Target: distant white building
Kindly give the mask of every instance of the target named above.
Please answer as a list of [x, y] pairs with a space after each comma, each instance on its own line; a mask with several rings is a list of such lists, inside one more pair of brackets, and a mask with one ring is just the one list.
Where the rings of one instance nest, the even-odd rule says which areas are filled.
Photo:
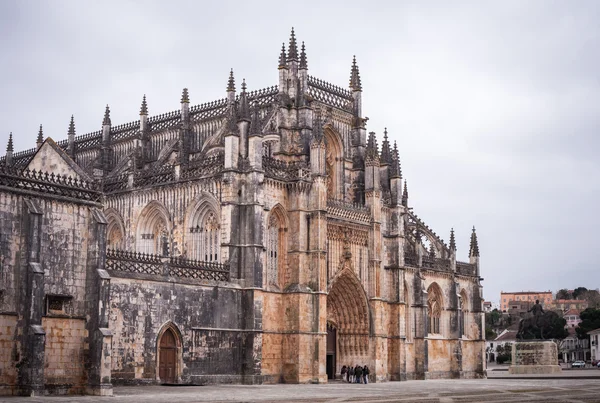
[[591, 360], [594, 361], [600, 361], [600, 350], [599, 346], [600, 336], [600, 328], [599, 328], [586, 333], [590, 336], [591, 352]]

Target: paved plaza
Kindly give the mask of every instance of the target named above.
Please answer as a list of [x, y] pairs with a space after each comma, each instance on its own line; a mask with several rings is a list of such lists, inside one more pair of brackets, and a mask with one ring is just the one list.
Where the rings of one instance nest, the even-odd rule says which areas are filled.
[[497, 379], [465, 380], [442, 380], [391, 382], [363, 385], [338, 382], [316, 385], [262, 385], [254, 386], [232, 385], [196, 386], [157, 386], [115, 387], [113, 397], [73, 396], [41, 397], [36, 398], [8, 397], [0, 398], [2, 402], [14, 403], [19, 402], [116, 402], [139, 403], [168, 402], [279, 402], [293, 403], [308, 402], [371, 402], [376, 403], [395, 402], [442, 403], [459, 402], [463, 403], [478, 402], [492, 403], [501, 402], [560, 402], [583, 403], [600, 402], [600, 378], [578, 379], [516, 379], [499, 378]]

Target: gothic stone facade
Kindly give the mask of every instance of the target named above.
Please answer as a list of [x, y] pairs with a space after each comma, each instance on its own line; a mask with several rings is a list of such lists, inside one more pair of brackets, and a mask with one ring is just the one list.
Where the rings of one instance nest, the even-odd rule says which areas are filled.
[[367, 133], [361, 106], [362, 87], [357, 63], [353, 61], [349, 89], [340, 88], [309, 75], [304, 44], [299, 52], [293, 32], [288, 46], [281, 49], [278, 86], [248, 92], [244, 81], [238, 94], [231, 71], [225, 99], [191, 107], [188, 92], [184, 88], [180, 110], [150, 117], [145, 96], [138, 121], [113, 127], [107, 106], [101, 131], [76, 137], [73, 117], [69, 126], [68, 139], [57, 143], [44, 138], [41, 126], [36, 149], [14, 153], [11, 136], [6, 156], [0, 160], [0, 296], [0, 390], [5, 393], [89, 392], [111, 394], [111, 384], [236, 382], [240, 383], [325, 382], [345, 365], [368, 364], [373, 381], [483, 376], [484, 355], [482, 295], [477, 238], [473, 229], [468, 262], [457, 262], [453, 231], [448, 245], [409, 208], [406, 181], [402, 177], [397, 146], [390, 146], [386, 131], [380, 148], [373, 132]]

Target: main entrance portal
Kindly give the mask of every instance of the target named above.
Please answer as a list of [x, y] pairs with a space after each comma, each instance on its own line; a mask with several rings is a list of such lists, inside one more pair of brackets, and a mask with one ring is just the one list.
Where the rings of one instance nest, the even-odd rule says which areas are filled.
[[359, 280], [350, 268], [345, 268], [334, 280], [330, 287], [327, 299], [327, 371], [328, 379], [334, 379], [335, 374], [340, 374], [342, 366], [370, 365], [369, 356], [369, 343], [370, 315], [366, 295]]

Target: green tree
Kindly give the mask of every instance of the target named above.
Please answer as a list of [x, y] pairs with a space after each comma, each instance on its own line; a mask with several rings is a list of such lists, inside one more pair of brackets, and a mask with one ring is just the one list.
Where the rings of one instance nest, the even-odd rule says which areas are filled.
[[492, 328], [492, 327], [486, 324], [485, 333], [485, 339], [488, 340], [494, 340], [497, 336], [495, 332]]
[[600, 328], [600, 309], [592, 308], [588, 308], [580, 313], [580, 317], [581, 321], [576, 329], [577, 335], [579, 339], [586, 339], [589, 337], [586, 332]]
[[583, 287], [578, 287], [573, 291], [573, 295], [572, 293], [574, 299], [579, 299], [579, 296], [585, 292], [588, 291], [587, 288]]
[[572, 297], [572, 296], [567, 289], [560, 289], [556, 294], [556, 299], [571, 299]]

